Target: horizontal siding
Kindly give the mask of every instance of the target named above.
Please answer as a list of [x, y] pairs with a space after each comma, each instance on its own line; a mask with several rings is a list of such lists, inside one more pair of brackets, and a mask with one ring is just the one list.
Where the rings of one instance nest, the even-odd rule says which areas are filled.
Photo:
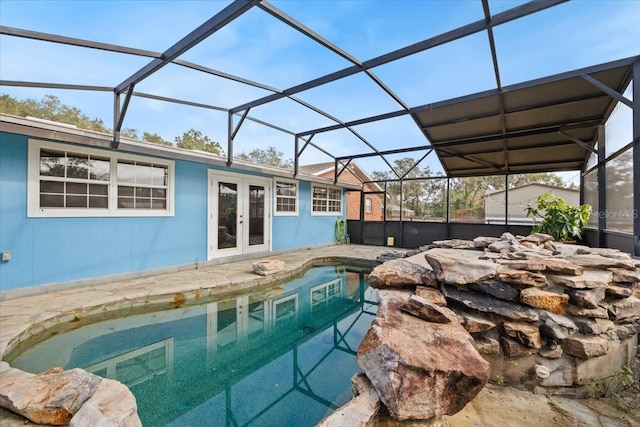
[[346, 219], [346, 197], [343, 192], [343, 214], [339, 216], [311, 216], [311, 183], [306, 181], [299, 182], [299, 212], [298, 216], [277, 216], [273, 218], [273, 250], [283, 250], [327, 244], [335, 242], [335, 224], [338, 219]]
[[[0, 291], [61, 282], [189, 264], [207, 260], [207, 184], [209, 165], [180, 160], [175, 161], [175, 217], [27, 218], [27, 159], [28, 137], [20, 135], [0, 132], [0, 251], [11, 251], [12, 259], [8, 262], [0, 262]], [[310, 182], [300, 181], [300, 214], [296, 217], [275, 217], [273, 222], [272, 247], [277, 250], [333, 243], [336, 216], [310, 216]]]

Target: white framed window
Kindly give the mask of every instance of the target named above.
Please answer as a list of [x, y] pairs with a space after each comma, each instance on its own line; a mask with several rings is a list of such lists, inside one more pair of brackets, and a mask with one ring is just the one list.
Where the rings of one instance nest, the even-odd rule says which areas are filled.
[[367, 213], [371, 213], [372, 211], [372, 199], [370, 198], [365, 198], [365, 212]]
[[298, 216], [298, 182], [294, 180], [281, 179], [277, 178], [275, 181], [275, 206], [274, 215], [283, 216]]
[[274, 327], [282, 326], [284, 324], [292, 324], [297, 320], [298, 308], [298, 294], [286, 296], [272, 302], [272, 311], [273, 317], [272, 321]]
[[343, 294], [342, 279], [339, 278], [326, 283], [315, 286], [310, 289], [310, 298], [312, 311], [329, 306], [334, 299], [341, 298]]
[[118, 209], [141, 209], [166, 210], [167, 204], [168, 182], [168, 166], [163, 164], [153, 163], [145, 161], [118, 159], [116, 176], [117, 182], [117, 195], [118, 199], [117, 206]]
[[342, 191], [340, 188], [323, 186], [314, 184], [312, 184], [312, 209], [311, 211], [312, 215], [334, 215], [338, 216], [342, 214]]
[[29, 140], [28, 157], [28, 217], [78, 217], [121, 216], [172, 216], [174, 211], [174, 162], [166, 160], [112, 152], [108, 151], [38, 140]]

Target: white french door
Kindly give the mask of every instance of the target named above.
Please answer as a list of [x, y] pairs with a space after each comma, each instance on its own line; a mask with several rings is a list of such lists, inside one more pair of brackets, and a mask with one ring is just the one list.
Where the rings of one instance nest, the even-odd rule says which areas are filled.
[[208, 259], [270, 250], [270, 220], [271, 180], [209, 170]]

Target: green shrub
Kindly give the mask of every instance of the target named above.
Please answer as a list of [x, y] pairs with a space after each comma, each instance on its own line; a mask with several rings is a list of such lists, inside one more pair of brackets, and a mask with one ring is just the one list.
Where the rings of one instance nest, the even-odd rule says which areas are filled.
[[537, 198], [535, 206], [527, 203], [526, 212], [527, 216], [532, 218], [534, 222], [533, 232], [539, 232], [551, 235], [557, 240], [562, 241], [581, 238], [582, 232], [582, 227], [586, 226], [590, 217], [591, 207], [586, 204], [578, 206], [570, 206], [565, 200], [550, 193], [546, 193], [541, 195]]

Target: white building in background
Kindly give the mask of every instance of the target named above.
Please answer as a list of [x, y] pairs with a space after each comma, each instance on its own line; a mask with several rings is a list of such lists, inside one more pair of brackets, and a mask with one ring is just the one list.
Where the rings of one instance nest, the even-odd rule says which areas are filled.
[[505, 208], [507, 204], [509, 221], [510, 224], [532, 224], [532, 220], [526, 214], [526, 208], [529, 203], [534, 205], [538, 196], [546, 193], [550, 193], [565, 200], [569, 205], [576, 206], [580, 205], [580, 193], [578, 189], [571, 189], [544, 184], [535, 183], [531, 183], [515, 188], [509, 189], [508, 197], [508, 201], [505, 200], [505, 190], [497, 190], [485, 193], [484, 200], [485, 223], [505, 223]]

